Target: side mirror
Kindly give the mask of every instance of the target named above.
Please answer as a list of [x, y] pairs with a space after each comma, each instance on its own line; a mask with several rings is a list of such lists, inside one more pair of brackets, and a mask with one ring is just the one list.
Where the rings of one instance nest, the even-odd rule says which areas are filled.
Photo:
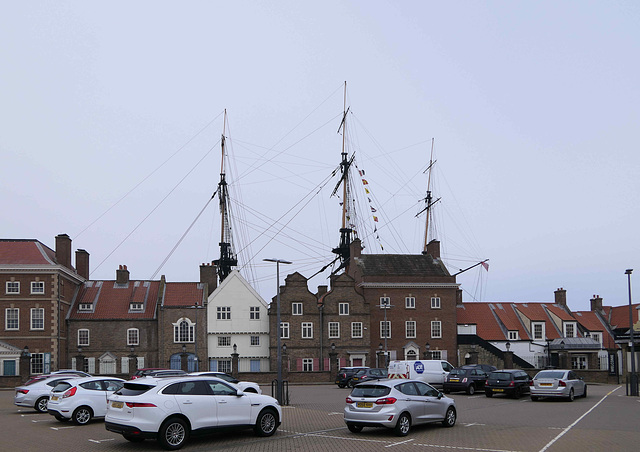
[[439, 399], [441, 399], [443, 397], [443, 393], [439, 391], [437, 397]]
[[245, 395], [244, 391], [243, 391], [239, 389], [238, 389], [236, 393], [236, 396], [240, 397]]

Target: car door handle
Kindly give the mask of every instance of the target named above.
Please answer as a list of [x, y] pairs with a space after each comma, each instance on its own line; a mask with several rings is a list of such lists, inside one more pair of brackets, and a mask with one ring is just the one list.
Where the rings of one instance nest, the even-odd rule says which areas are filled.
[[192, 401], [188, 400], [186, 400], [182, 403], [185, 404], [192, 404]]
[[219, 400], [219, 402], [217, 403], [221, 404], [225, 404], [228, 402], [225, 400]]

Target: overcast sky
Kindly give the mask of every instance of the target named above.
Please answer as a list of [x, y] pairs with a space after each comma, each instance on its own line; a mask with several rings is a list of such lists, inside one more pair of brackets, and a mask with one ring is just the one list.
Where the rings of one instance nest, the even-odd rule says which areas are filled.
[[[0, 10], [0, 148], [3, 169], [0, 184], [3, 207], [2, 238], [35, 238], [54, 248], [54, 236], [64, 232], [91, 255], [91, 279], [114, 279], [117, 266], [126, 263], [134, 280], [164, 276], [170, 281], [197, 281], [199, 264], [216, 259], [221, 226], [217, 198], [207, 204], [219, 181], [223, 111], [227, 109], [228, 173], [233, 205], [234, 242], [242, 271], [267, 301], [276, 293], [275, 267], [261, 260], [274, 257], [295, 262], [281, 268], [281, 276], [296, 270], [309, 277], [330, 261], [339, 239], [340, 200], [330, 196], [337, 180], [328, 178], [340, 162], [343, 88], [347, 81], [348, 131], [359, 168], [364, 170], [371, 196], [367, 197], [357, 179], [355, 194], [361, 204], [358, 228], [370, 253], [421, 253], [425, 221], [417, 216], [424, 198], [432, 137], [437, 160], [432, 179], [434, 197], [442, 197], [434, 210], [436, 233], [451, 273], [489, 258], [489, 272], [479, 267], [460, 275], [465, 301], [552, 301], [554, 289], [565, 287], [570, 309], [587, 311], [592, 294], [600, 294], [608, 306], [628, 303], [626, 268], [637, 268], [631, 280], [640, 291], [639, 182], [638, 126], [640, 122], [640, 5], [635, 1], [449, 2], [406, 1], [150, 2], [6, 2]], [[310, 291], [327, 282], [327, 271], [311, 280]]]

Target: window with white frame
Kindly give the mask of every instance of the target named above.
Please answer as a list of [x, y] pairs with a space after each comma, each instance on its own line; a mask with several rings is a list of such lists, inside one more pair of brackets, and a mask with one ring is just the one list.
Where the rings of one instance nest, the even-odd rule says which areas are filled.
[[573, 355], [571, 358], [571, 363], [572, 369], [583, 370], [588, 369], [588, 363], [587, 356], [583, 355]]
[[30, 359], [31, 369], [31, 374], [42, 374], [45, 370], [44, 353], [31, 353]]
[[79, 329], [77, 335], [78, 333], [77, 342], [77, 346], [87, 347], [90, 345], [89, 336], [89, 329]]
[[571, 338], [576, 337], [576, 323], [574, 322], [563, 322], [564, 324], [564, 336], [568, 338]]
[[339, 338], [340, 336], [340, 326], [339, 322], [329, 322], [328, 328], [329, 332], [329, 338]]
[[391, 336], [391, 321], [380, 321], [380, 337], [383, 338], [390, 338]]
[[131, 302], [130, 305], [130, 311], [142, 311], [144, 310], [144, 306], [143, 303], [139, 302]]
[[20, 282], [18, 281], [7, 281], [6, 284], [6, 294], [19, 294], [20, 292]]
[[131, 328], [127, 330], [127, 345], [130, 346], [135, 346], [139, 345], [139, 330], [136, 328]]
[[313, 338], [313, 323], [309, 322], [303, 322], [302, 325], [302, 338], [305, 339], [309, 339]]
[[441, 309], [441, 301], [440, 297], [431, 297], [431, 309]]
[[78, 307], [78, 311], [93, 311], [93, 304], [91, 303], [80, 303]]
[[173, 324], [174, 328], [174, 343], [191, 343], [195, 341], [195, 323], [192, 323], [189, 318], [184, 318]]
[[230, 320], [231, 318], [231, 307], [225, 306], [219, 306], [216, 308], [217, 316], [217, 320]]
[[591, 332], [590, 335], [590, 337], [599, 343], [602, 344], [602, 333], [598, 332]]
[[290, 335], [290, 331], [289, 324], [288, 322], [281, 322], [281, 338], [284, 339], [289, 339]]
[[544, 340], [545, 338], [545, 326], [544, 322], [532, 322], [532, 327], [533, 339], [536, 340]]
[[363, 336], [363, 323], [361, 322], [352, 322], [351, 325], [351, 337], [354, 338], [362, 338]]
[[380, 297], [380, 308], [382, 309], [386, 309], [390, 308], [390, 297]]
[[429, 353], [431, 354], [431, 359], [436, 360], [441, 360], [443, 359], [441, 350], [433, 350]]
[[31, 330], [44, 330], [44, 308], [31, 308]]
[[229, 336], [218, 336], [218, 347], [230, 347], [231, 345], [231, 337]]
[[260, 307], [258, 306], [251, 306], [250, 309], [250, 320], [259, 320], [260, 318]]
[[232, 372], [232, 364], [231, 360], [218, 360], [217, 362], [217, 366], [218, 372], [221, 372], [229, 374]]
[[517, 330], [515, 331], [512, 330], [508, 331], [508, 340], [512, 341], [519, 340], [519, 335]]
[[406, 321], [405, 324], [406, 338], [416, 338], [416, 321]]
[[303, 366], [303, 369], [301, 369], [305, 372], [312, 372], [313, 370], [313, 359], [311, 358], [303, 358], [302, 362]]
[[44, 286], [44, 282], [42, 281], [32, 281], [31, 284], [31, 294], [43, 294], [45, 293]]
[[292, 315], [303, 315], [303, 304], [299, 302], [294, 302], [296, 303], [292, 303]]
[[253, 346], [259, 346], [260, 344], [260, 336], [250, 336], [250, 345]]
[[5, 330], [19, 330], [19, 308], [6, 308], [5, 311]]
[[405, 298], [405, 308], [408, 309], [415, 309], [416, 305], [415, 304], [415, 297], [411, 296]]
[[442, 336], [442, 322], [440, 321], [431, 321], [431, 338], [441, 338]]
[[349, 303], [344, 302], [340, 302], [342, 303], [339, 303], [339, 315], [349, 315]]

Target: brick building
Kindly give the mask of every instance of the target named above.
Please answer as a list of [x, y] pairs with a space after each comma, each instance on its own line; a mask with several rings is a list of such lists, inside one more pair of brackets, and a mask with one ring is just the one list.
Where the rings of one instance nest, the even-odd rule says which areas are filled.
[[28, 363], [28, 373], [42, 373], [64, 368], [68, 361], [67, 349], [69, 334], [65, 320], [77, 288], [89, 277], [89, 253], [80, 249], [75, 252], [76, 268], [72, 264], [72, 241], [67, 234], [61, 234], [55, 237], [55, 251], [36, 239], [0, 239], [0, 312], [3, 319], [0, 332], [0, 342], [4, 343], [0, 366], [0, 375], [16, 375], [20, 373], [19, 356], [15, 350], [21, 351], [27, 347], [31, 357]]

